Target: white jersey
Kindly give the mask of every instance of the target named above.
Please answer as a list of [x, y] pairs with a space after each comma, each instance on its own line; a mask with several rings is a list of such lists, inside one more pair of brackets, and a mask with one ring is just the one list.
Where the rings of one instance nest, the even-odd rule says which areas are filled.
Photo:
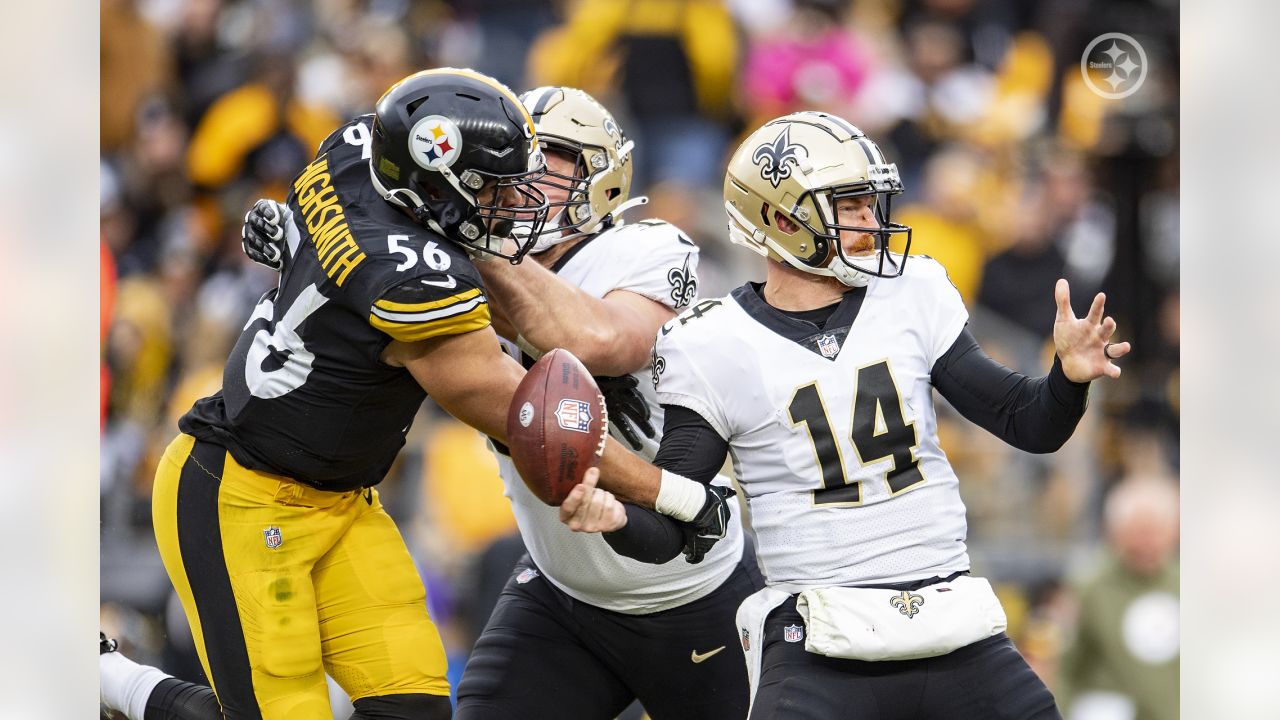
[[936, 359], [950, 347], [969, 319], [963, 302], [940, 264], [925, 256], [913, 256], [901, 278], [872, 280], [867, 287], [850, 290], [823, 329], [772, 309], [749, 284], [722, 299], [702, 301], [662, 328], [655, 350], [654, 375], [660, 401], [697, 411], [728, 441], [736, 475], [748, 503], [760, 565], [768, 584], [802, 588], [898, 582], [968, 570], [965, 512], [956, 477], [938, 443], [930, 373]]
[[[574, 598], [598, 607], [626, 614], [647, 614], [686, 604], [713, 592], [733, 571], [743, 552], [741, 523], [731, 522], [731, 532], [698, 564], [688, 564], [682, 555], [660, 566], [617, 555], [600, 534], [574, 533], [559, 520], [558, 508], [547, 506], [526, 488], [509, 457], [498, 454], [500, 472], [520, 530], [531, 557], [549, 581]], [[616, 290], [631, 291], [679, 311], [696, 299], [698, 249], [678, 228], [662, 221], [648, 220], [615, 227], [593, 236], [567, 252], [552, 268], [559, 277], [597, 298]], [[634, 373], [650, 408], [655, 429], [661, 432], [663, 415], [655, 395], [648, 365]], [[647, 442], [639, 454], [652, 461], [659, 443], [640, 437]], [[722, 477], [716, 484], [728, 484]]]

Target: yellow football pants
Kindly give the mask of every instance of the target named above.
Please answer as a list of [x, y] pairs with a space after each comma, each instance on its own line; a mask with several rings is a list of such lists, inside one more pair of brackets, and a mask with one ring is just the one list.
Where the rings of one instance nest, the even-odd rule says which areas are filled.
[[331, 717], [325, 671], [354, 699], [409, 693], [448, 695], [446, 659], [441, 639], [426, 609], [424, 587], [399, 532], [372, 489], [344, 493], [322, 492], [286, 478], [241, 467], [223, 448], [181, 434], [168, 446], [157, 471], [153, 500], [154, 529], [165, 568], [181, 600], [201, 661], [227, 717], [295, 720]]

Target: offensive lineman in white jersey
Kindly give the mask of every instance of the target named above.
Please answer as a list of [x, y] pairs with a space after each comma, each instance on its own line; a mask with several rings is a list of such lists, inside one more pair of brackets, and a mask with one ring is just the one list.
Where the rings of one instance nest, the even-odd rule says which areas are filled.
[[[729, 522], [729, 533], [703, 557], [677, 558], [682, 541], [661, 556], [629, 543], [627, 535], [576, 534], [559, 521], [558, 512], [529, 492], [503, 447], [494, 442], [504, 484], [529, 554], [517, 565], [471, 655], [458, 689], [457, 719], [552, 718], [610, 720], [637, 698], [653, 719], [745, 718], [749, 699], [746, 673], [735, 653], [718, 651], [736, 645], [733, 611], [763, 584], [750, 556], [744, 561], [741, 523]], [[648, 418], [663, 422], [649, 371], [652, 343], [659, 327], [696, 298], [698, 248], [677, 228], [659, 219], [624, 225], [620, 213], [643, 199], [629, 201], [632, 147], [609, 112], [587, 94], [574, 88], [542, 87], [522, 94], [547, 156], [548, 174], [540, 185], [550, 204], [548, 224], [526, 263], [482, 262], [477, 264], [496, 307], [496, 328], [526, 365], [556, 346], [570, 350], [596, 375], [599, 382], [607, 397], [611, 430], [649, 461], [658, 450]], [[643, 431], [628, 429], [624, 416]]]
[[[911, 229], [890, 221], [890, 197], [902, 191], [896, 169], [856, 127], [832, 115], [804, 111], [772, 121], [750, 135], [731, 159], [724, 187], [731, 238], [769, 259], [766, 284], [747, 283], [725, 298], [704, 300], [663, 328], [654, 349], [653, 380], [667, 415], [663, 442], [694, 448], [709, 468], [729, 454], [747, 501], [766, 587], [743, 603], [736, 620], [752, 683], [752, 720], [782, 718], [971, 719], [1060, 717], [1051, 694], [1004, 635], [1005, 616], [987, 581], [969, 576], [965, 513], [954, 472], [938, 444], [932, 390], [936, 389], [967, 418], [1024, 451], [1053, 452], [1071, 435], [1085, 408], [1089, 381], [1121, 372], [1111, 361], [1129, 352], [1129, 343], [1109, 343], [1116, 322], [1103, 316], [1103, 295], [1097, 296], [1086, 318], [1074, 318], [1065, 280], [1057, 282], [1054, 367], [1041, 379], [1022, 376], [986, 357], [966, 328], [968, 313], [941, 265], [924, 255], [908, 259]], [[615, 499], [588, 492], [583, 484], [562, 505], [562, 517], [587, 530], [614, 530], [608, 521], [582, 523], [582, 517], [609, 518]], [[905, 235], [904, 254], [890, 253], [889, 239]]]

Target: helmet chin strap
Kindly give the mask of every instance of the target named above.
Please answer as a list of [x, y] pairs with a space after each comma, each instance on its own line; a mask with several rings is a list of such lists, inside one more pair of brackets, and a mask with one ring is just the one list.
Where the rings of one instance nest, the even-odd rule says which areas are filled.
[[832, 275], [843, 284], [850, 287], [864, 287], [869, 284], [871, 277], [854, 266], [846, 263], [838, 254], [828, 265]]
[[[558, 244], [577, 237], [583, 233], [564, 233], [560, 231], [567, 208], [562, 208], [555, 216], [545, 221], [542, 231], [529, 252], [535, 254], [542, 252]], [[530, 231], [531, 223], [527, 222], [515, 223], [511, 234], [519, 240], [526, 239]]]
[[[389, 189], [381, 182], [370, 161], [369, 166], [372, 185], [385, 201], [402, 208], [409, 209], [419, 223], [440, 234], [448, 237], [449, 235], [434, 217], [419, 195], [413, 191], [405, 188]], [[462, 190], [461, 185], [453, 174], [444, 168], [444, 175], [453, 187], [464, 193], [464, 197], [471, 198], [474, 202], [474, 196]], [[400, 196], [406, 196], [407, 200]], [[464, 219], [464, 223], [470, 223]]]
[[[389, 189], [381, 182], [370, 161], [369, 166], [371, 181], [374, 188], [384, 200], [394, 205], [415, 211], [425, 206], [418, 194], [405, 188]], [[408, 203], [399, 197], [400, 193], [409, 197]]]

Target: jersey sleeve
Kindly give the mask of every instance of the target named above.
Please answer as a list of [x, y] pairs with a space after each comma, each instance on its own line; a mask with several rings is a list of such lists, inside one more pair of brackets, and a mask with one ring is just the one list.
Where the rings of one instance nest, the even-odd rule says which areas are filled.
[[697, 299], [698, 285], [697, 267], [700, 249], [677, 227], [663, 221], [648, 220], [621, 228], [617, 241], [625, 243], [629, 269], [615, 288], [632, 292], [656, 301], [678, 312], [689, 306]]
[[486, 297], [480, 285], [453, 275], [441, 273], [414, 277], [391, 286], [374, 299], [369, 310], [369, 322], [375, 328], [397, 340], [412, 342], [440, 336], [457, 335], [482, 329], [490, 325], [491, 319]]
[[950, 280], [944, 267], [935, 260], [926, 255], [911, 259], [922, 264], [921, 291], [924, 296], [923, 300], [924, 324], [927, 329], [928, 366], [930, 367], [951, 348], [968, 322], [969, 314], [958, 289]]
[[653, 381], [659, 404], [680, 406], [695, 412], [707, 421], [723, 439], [728, 440], [732, 434], [728, 414], [717, 395], [714, 384], [709, 381], [707, 369], [701, 367], [695, 356], [696, 350], [688, 346], [689, 335], [678, 327], [667, 332], [677, 321], [672, 321], [660, 331], [653, 350], [652, 365]]

